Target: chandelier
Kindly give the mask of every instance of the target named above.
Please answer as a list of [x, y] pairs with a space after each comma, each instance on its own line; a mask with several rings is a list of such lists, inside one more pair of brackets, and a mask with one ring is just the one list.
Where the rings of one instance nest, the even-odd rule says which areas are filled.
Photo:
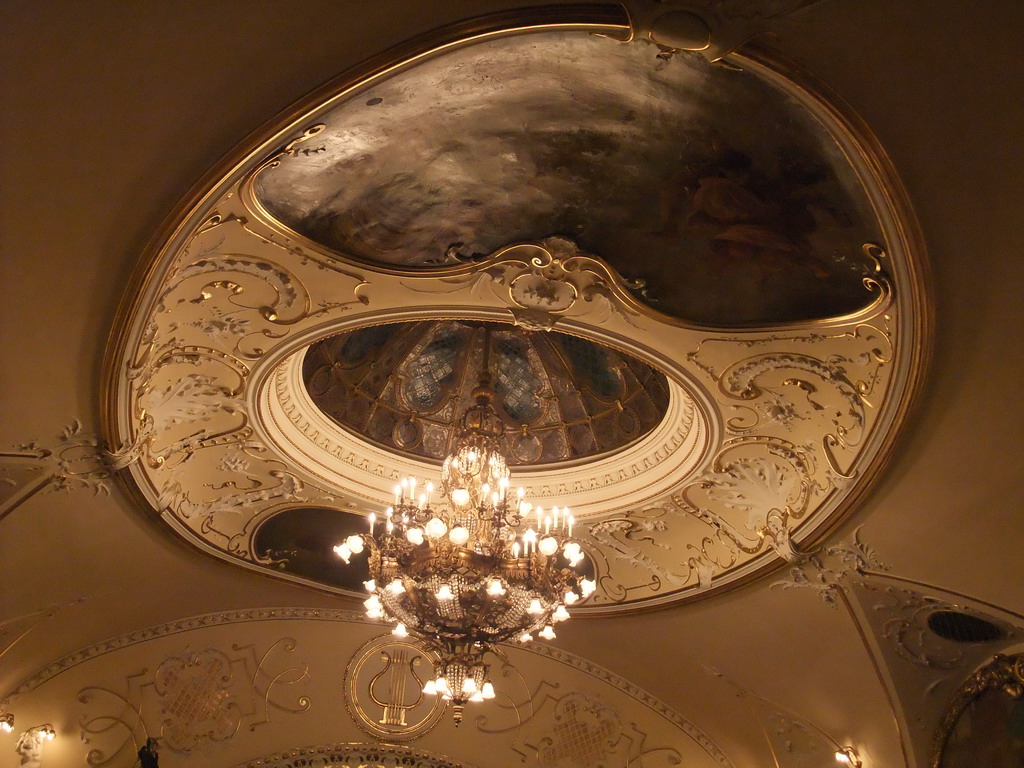
[[461, 723], [465, 704], [495, 697], [486, 656], [497, 644], [555, 638], [554, 625], [569, 618], [566, 607], [590, 596], [597, 584], [575, 570], [586, 557], [572, 534], [574, 520], [568, 508], [546, 511], [525, 501], [523, 488], [511, 492], [509, 467], [499, 448], [504, 425], [492, 406], [495, 395], [487, 368], [489, 340], [485, 334], [483, 373], [472, 395], [476, 402], [463, 414], [460, 435], [441, 469], [439, 505], [433, 507], [435, 486], [404, 477], [394, 489], [394, 503], [380, 515], [368, 514], [369, 533], [353, 535], [333, 549], [345, 562], [367, 548], [370, 579], [363, 583], [370, 595], [364, 603], [368, 617], [395, 622], [394, 635], [416, 637], [439, 658], [438, 677], [426, 682], [423, 692], [452, 702], [455, 724]]

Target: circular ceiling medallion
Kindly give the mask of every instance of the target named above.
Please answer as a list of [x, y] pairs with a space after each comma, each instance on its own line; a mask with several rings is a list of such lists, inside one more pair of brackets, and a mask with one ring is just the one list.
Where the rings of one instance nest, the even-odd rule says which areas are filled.
[[742, 49], [717, 61], [636, 41], [626, 19], [583, 17], [574, 5], [443, 30], [325, 85], [236, 152], [174, 215], [140, 268], [107, 361], [107, 432], [141, 493], [174, 533], [233, 564], [343, 593], [355, 590], [335, 577], [311, 522], [335, 509], [340, 531], [388, 501], [397, 476], [433, 477], [488, 335], [515, 481], [539, 504], [572, 507], [600, 586], [580, 612], [612, 612], [698, 597], [802, 556], [860, 499], [885, 463], [920, 379], [928, 319], [922, 286], [923, 248], [898, 180], [864, 125], [762, 49]]

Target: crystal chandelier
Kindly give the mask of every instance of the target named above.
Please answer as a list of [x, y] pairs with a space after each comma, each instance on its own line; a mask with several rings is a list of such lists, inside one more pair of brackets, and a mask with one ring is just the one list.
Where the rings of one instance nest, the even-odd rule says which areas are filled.
[[423, 692], [452, 702], [455, 723], [461, 722], [465, 704], [495, 697], [485, 656], [498, 643], [555, 638], [554, 624], [570, 617], [565, 607], [589, 596], [597, 585], [574, 570], [586, 557], [572, 536], [574, 520], [568, 509], [534, 507], [524, 499], [523, 488], [510, 493], [510, 472], [498, 445], [505, 426], [491, 405], [494, 397], [486, 362], [489, 340], [485, 337], [483, 373], [473, 395], [475, 402], [463, 416], [460, 437], [441, 468], [440, 505], [433, 507], [434, 484], [418, 485], [415, 478], [405, 478], [394, 488], [394, 503], [380, 516], [368, 514], [369, 533], [350, 536], [334, 550], [345, 562], [368, 547], [370, 579], [364, 583], [371, 596], [364, 602], [368, 617], [396, 622], [393, 634], [403, 637], [410, 634], [421, 640], [439, 658], [439, 676], [426, 682]]

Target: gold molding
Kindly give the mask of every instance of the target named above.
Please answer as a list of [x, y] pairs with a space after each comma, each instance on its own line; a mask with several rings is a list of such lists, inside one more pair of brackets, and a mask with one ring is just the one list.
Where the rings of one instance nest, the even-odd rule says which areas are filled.
[[954, 695], [936, 731], [933, 743], [932, 756], [929, 763], [930, 768], [941, 768], [943, 755], [946, 744], [958, 721], [970, 702], [989, 689], [999, 688], [1012, 697], [1018, 699], [1024, 696], [1024, 654], [1007, 655], [997, 654], [989, 662], [965, 680]]

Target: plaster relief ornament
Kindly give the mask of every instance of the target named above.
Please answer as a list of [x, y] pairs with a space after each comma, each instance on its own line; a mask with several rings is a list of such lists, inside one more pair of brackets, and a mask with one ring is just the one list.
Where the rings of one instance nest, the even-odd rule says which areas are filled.
[[[863, 495], [885, 464], [921, 378], [929, 328], [922, 279], [923, 246], [898, 180], [861, 121], [824, 97], [821, 88], [761, 47], [738, 47], [753, 31], [808, 3], [773, 3], [773, 11], [736, 11], [743, 4], [637, 3], [631, 15], [616, 6], [527, 9], [439, 32], [395, 53], [391, 64], [348, 72], [295, 106], [213, 173], [147, 255], [116, 331], [107, 367], [106, 445], [121, 447], [101, 467], [123, 469], [175, 536], [240, 567], [366, 600], [370, 612], [444, 647], [452, 672], [439, 674], [453, 701], [484, 695], [487, 645], [553, 633], [566, 612], [615, 613], [703, 597], [787, 562], [830, 597], [806, 555]], [[490, 379], [474, 395], [485, 335], [490, 341]], [[104, 478], [88, 466], [61, 473], [71, 486]], [[392, 491], [401, 477], [431, 478], [438, 486], [421, 508], [424, 481]], [[448, 630], [466, 619], [480, 631], [460, 646]], [[352, 564], [345, 569], [331, 547], [346, 547]], [[525, 489], [521, 502], [507, 472]], [[429, 611], [411, 610], [414, 595]]]

